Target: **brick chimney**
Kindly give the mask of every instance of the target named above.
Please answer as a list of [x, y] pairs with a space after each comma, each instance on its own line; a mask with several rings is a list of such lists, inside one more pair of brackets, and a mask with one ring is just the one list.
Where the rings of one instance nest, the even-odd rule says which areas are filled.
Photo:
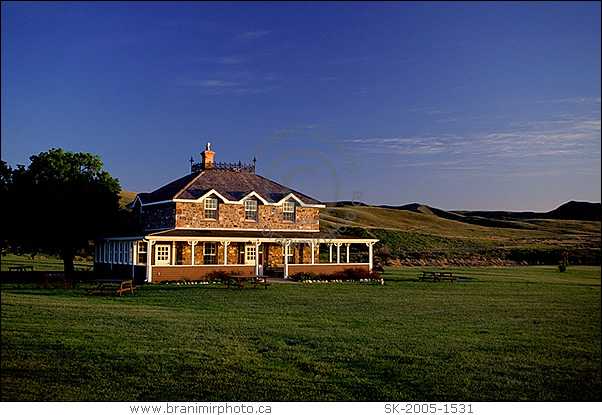
[[213, 168], [213, 158], [215, 154], [215, 152], [211, 151], [210, 146], [211, 142], [208, 142], [206, 146], [206, 150], [205, 151], [201, 153], [202, 160], [201, 161], [203, 168], [203, 170], [212, 170]]

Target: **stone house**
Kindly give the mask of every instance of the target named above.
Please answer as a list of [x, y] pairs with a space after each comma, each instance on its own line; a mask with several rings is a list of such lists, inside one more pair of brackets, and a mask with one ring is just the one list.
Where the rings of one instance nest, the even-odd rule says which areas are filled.
[[208, 144], [200, 163], [194, 165], [191, 159], [191, 173], [152, 192], [139, 194], [129, 208], [133, 209], [140, 230], [139, 234], [133, 236], [105, 238], [97, 241], [95, 251], [95, 272], [99, 274], [134, 278], [139, 281], [156, 282], [179, 280], [201, 280], [214, 270], [241, 275], [263, 275], [268, 272], [287, 278], [291, 275], [302, 272], [326, 274], [353, 267], [372, 269], [375, 239], [357, 238], [334, 232], [320, 232], [319, 212], [325, 205], [310, 197], [255, 174], [255, 165], [213, 163], [214, 153]]

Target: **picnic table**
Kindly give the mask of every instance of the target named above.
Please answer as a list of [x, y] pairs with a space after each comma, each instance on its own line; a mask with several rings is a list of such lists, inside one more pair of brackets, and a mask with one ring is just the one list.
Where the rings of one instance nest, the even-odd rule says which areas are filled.
[[105, 294], [106, 291], [113, 291], [120, 296], [125, 292], [129, 292], [133, 294], [136, 288], [133, 284], [133, 280], [113, 279], [95, 279], [90, 281], [90, 287], [87, 289], [88, 295], [92, 295], [93, 292], [98, 291], [102, 294]]
[[30, 270], [28, 271], [33, 271], [34, 267], [32, 266], [21, 265], [17, 266], [10, 266], [8, 267], [9, 271], [25, 271]]
[[236, 287], [239, 291], [246, 286], [252, 286], [254, 289], [258, 286], [263, 286], [266, 290], [271, 283], [267, 281], [266, 277], [262, 276], [250, 275], [245, 276], [235, 275], [228, 275], [226, 282], [228, 288], [231, 286]]
[[453, 275], [453, 272], [445, 271], [423, 271], [421, 277], [419, 277], [421, 281], [429, 281], [438, 282], [442, 280], [448, 280], [453, 283], [453, 281], [458, 279], [458, 277]]
[[65, 288], [72, 284], [72, 281], [68, 281], [64, 273], [46, 273], [43, 281], [38, 285], [44, 288], [48, 288], [54, 286], [62, 286]]

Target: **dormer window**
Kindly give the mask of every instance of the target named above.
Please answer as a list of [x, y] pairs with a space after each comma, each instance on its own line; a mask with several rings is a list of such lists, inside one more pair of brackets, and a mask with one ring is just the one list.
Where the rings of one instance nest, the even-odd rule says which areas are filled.
[[206, 198], [205, 201], [205, 219], [211, 219], [216, 220], [217, 218], [217, 207], [218, 205], [217, 198]]
[[294, 222], [295, 212], [295, 206], [294, 202], [288, 201], [287, 201], [283, 203], [283, 220], [286, 221], [290, 222]]
[[245, 220], [252, 221], [257, 221], [257, 200], [256, 200], [250, 199], [252, 200], [246, 200], [245, 203]]

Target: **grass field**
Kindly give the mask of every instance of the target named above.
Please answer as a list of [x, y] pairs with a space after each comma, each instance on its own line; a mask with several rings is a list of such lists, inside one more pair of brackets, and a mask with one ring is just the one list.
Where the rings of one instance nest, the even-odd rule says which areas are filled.
[[267, 401], [525, 401], [601, 401], [601, 275], [599, 267], [571, 267], [563, 274], [554, 267], [525, 267], [517, 268], [454, 268], [463, 281], [434, 283], [417, 281], [422, 268], [387, 268], [384, 286], [359, 283], [327, 284], [274, 284], [268, 289], [229, 290], [220, 285], [164, 286], [140, 286], [132, 297], [85, 296], [85, 286], [67, 289], [36, 289], [31, 285], [6, 284], [2, 286], [1, 388], [3, 401]]
[[[22, 255], [7, 254], [2, 256], [0, 264], [0, 270], [3, 272], [9, 272], [9, 267], [16, 266], [33, 266], [34, 271], [53, 272], [62, 272], [64, 269], [64, 262], [58, 258], [39, 257], [32, 259], [28, 256]], [[90, 261], [75, 260], [74, 263], [76, 270], [83, 270], [90, 269], [94, 264]]]

